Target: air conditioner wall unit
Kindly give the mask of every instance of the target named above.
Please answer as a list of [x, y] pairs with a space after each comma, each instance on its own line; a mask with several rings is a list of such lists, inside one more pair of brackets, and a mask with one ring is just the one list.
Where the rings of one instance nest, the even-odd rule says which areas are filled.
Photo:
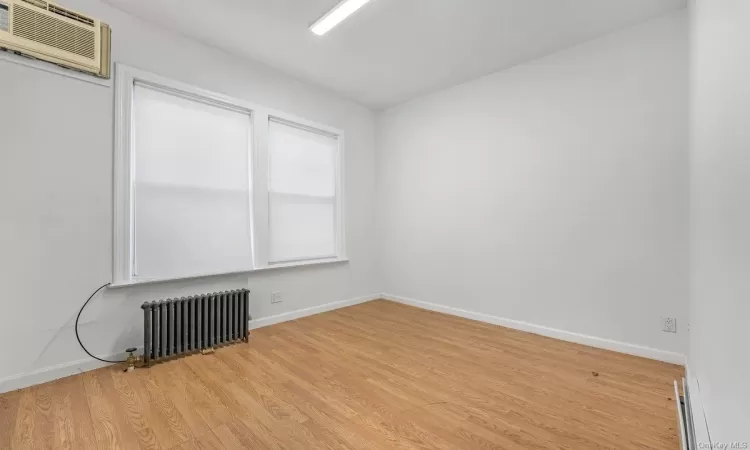
[[111, 30], [107, 24], [84, 14], [76, 12], [52, 2], [41, 0], [0, 0], [0, 48], [56, 64], [68, 68], [86, 72], [102, 78], [110, 78], [110, 58]]

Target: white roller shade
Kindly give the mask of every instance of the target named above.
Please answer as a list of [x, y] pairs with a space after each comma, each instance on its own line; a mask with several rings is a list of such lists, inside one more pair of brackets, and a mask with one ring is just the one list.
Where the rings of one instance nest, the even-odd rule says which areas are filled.
[[336, 182], [338, 142], [337, 137], [323, 132], [272, 119], [269, 124], [269, 262], [274, 263], [332, 257], [337, 256], [337, 201]]
[[251, 118], [247, 112], [136, 84], [133, 93], [133, 146], [134, 170], [132, 182], [134, 225], [134, 275], [141, 279], [163, 279], [252, 269], [250, 172]]

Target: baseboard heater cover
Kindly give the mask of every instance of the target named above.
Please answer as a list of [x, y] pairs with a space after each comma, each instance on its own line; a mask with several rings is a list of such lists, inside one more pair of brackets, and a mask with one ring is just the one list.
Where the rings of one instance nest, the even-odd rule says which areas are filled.
[[683, 395], [680, 395], [678, 382], [674, 380], [674, 386], [678, 420], [678, 436], [680, 440], [682, 450], [693, 450], [697, 449], [696, 443], [696, 439], [690, 394], [684, 378], [682, 380], [682, 389]]
[[243, 289], [143, 303], [141, 307], [144, 313], [144, 346], [143, 363], [147, 366], [166, 359], [214, 348], [235, 342], [248, 342], [249, 300], [249, 290]]

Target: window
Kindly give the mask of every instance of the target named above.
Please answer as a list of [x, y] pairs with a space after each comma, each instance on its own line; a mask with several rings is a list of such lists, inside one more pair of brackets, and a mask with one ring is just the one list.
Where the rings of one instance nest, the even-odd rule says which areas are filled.
[[161, 279], [239, 270], [252, 267], [249, 154], [251, 135], [250, 112], [233, 110], [162, 91], [135, 83], [133, 92], [132, 153], [134, 172], [131, 177], [134, 231], [133, 248], [133, 276], [149, 279]]
[[343, 133], [333, 129], [237, 100], [204, 91], [134, 69], [117, 65], [117, 87], [114, 285], [258, 270], [273, 267], [344, 260], [341, 170]]
[[270, 170], [269, 199], [270, 263], [297, 261], [336, 256], [336, 182], [338, 142], [337, 136], [306, 128], [272, 118], [269, 122], [269, 166]]

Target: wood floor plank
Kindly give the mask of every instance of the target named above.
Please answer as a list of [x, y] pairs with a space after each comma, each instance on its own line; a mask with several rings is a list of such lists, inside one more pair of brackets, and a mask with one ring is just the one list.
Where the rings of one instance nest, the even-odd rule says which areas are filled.
[[62, 383], [58, 389], [50, 389], [51, 393], [51, 404], [54, 428], [54, 443], [53, 448], [58, 449], [72, 449], [77, 447], [76, 445], [74, 421], [74, 416], [70, 399], [71, 389], [70, 383]]
[[11, 440], [11, 448], [20, 450], [33, 448], [35, 445], [34, 439], [35, 417], [35, 412], [34, 408], [35, 402], [35, 388], [25, 388], [20, 393], [16, 413], [15, 424]]
[[[132, 385], [139, 387], [138, 393], [142, 400], [150, 406], [148, 413], [158, 440], [164, 448], [169, 448], [189, 440], [195, 435], [186, 421], [175, 406], [166, 389], [161, 386], [167, 384], [153, 372], [147, 371], [136, 371]], [[135, 379], [140, 380], [140, 385], [136, 384]]]
[[80, 376], [73, 376], [60, 381], [61, 383], [61, 389], [66, 391], [68, 395], [67, 400], [69, 407], [70, 420], [72, 424], [72, 449], [91, 450], [98, 448], [93, 423], [91, 412], [87, 400], [87, 394], [83, 383], [84, 379]]
[[[131, 384], [132, 381], [137, 386], [138, 381], [119, 370], [114, 369], [109, 372], [114, 390], [111, 394], [119, 400], [119, 409], [135, 433], [138, 439], [140, 447], [145, 450], [158, 450], [164, 448], [158, 441], [152, 427], [154, 424], [151, 417], [146, 413], [149, 403], [141, 401], [143, 397], [139, 397], [136, 391]], [[132, 378], [130, 383], [127, 379]]]
[[95, 437], [99, 449], [140, 449], [138, 438], [123, 416], [118, 399], [112, 393], [114, 388], [110, 389], [111, 380], [109, 376], [109, 367], [104, 369], [88, 372], [82, 375], [91, 413]]
[[0, 395], [0, 449], [10, 449], [15, 430], [16, 420], [20, 397], [21, 396], [20, 391], [16, 391], [4, 395]]
[[193, 355], [129, 373], [107, 368], [0, 396], [0, 448], [193, 449], [402, 449], [582, 449], [608, 448], [674, 450], [678, 448], [672, 381], [683, 375], [682, 367], [589, 347], [385, 301], [374, 301], [252, 331], [250, 342], [218, 349], [214, 355]]
[[237, 450], [245, 448], [239, 438], [235, 436], [228, 424], [220, 424], [214, 431], [214, 433], [221, 444], [226, 450]]
[[53, 415], [52, 394], [53, 391], [49, 385], [42, 385], [31, 388], [35, 391], [34, 414], [35, 414], [33, 435], [34, 447], [38, 449], [52, 449], [56, 448], [55, 437], [55, 423]]
[[[197, 377], [184, 360], [178, 360], [171, 363], [174, 369], [172, 373], [184, 387], [187, 401], [191, 404], [198, 413], [203, 421], [213, 430], [223, 424], [231, 422], [234, 418], [228, 409], [212, 391]], [[200, 354], [186, 358], [195, 358], [200, 357]]]
[[226, 450], [226, 448], [212, 432], [191, 438], [188, 442], [183, 443], [169, 450]]
[[188, 386], [181, 377], [182, 372], [179, 364], [164, 364], [152, 368], [153, 376], [158, 379], [160, 388], [164, 390], [176, 409], [185, 421], [187, 426], [191, 431], [194, 437], [190, 442], [201, 441], [194, 436], [203, 436], [204, 439], [213, 435], [210, 428], [201, 413], [202, 407], [198, 398], [190, 393]]

